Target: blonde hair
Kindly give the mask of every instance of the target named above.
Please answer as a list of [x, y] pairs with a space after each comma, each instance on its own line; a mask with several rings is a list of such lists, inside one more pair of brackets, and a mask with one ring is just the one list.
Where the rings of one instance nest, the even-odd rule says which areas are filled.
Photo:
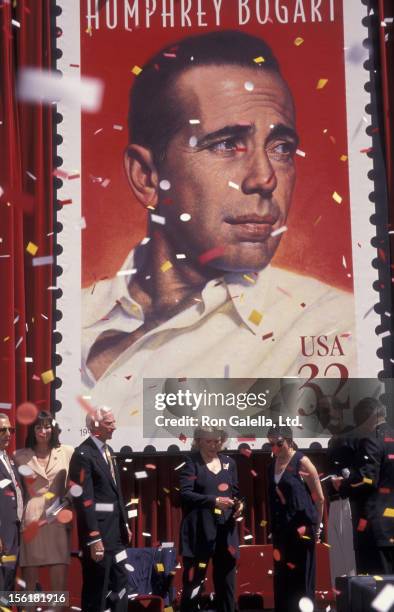
[[224, 430], [209, 426], [202, 426], [196, 428], [193, 433], [193, 440], [191, 450], [199, 450], [199, 440], [202, 438], [206, 438], [210, 436], [215, 437], [220, 437], [222, 446], [227, 440], [229, 434]]

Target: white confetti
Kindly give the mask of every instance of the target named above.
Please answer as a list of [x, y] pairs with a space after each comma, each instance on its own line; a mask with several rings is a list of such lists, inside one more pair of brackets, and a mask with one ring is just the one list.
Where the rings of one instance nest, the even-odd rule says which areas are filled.
[[186, 462], [185, 461], [183, 462], [176, 467], [175, 466], [174, 471], [176, 471], [183, 467], [184, 466]]
[[117, 272], [117, 276], [125, 276], [132, 275], [136, 273], [137, 273], [137, 269], [135, 268], [132, 269], [120, 270]]
[[254, 84], [250, 81], [248, 81], [244, 83], [244, 86], [245, 90], [249, 91], [253, 91], [254, 89]]
[[347, 264], [345, 256], [342, 256], [342, 264], [345, 269], [347, 268]]
[[162, 542], [161, 544], [161, 548], [173, 548], [174, 546], [174, 542]]
[[127, 554], [126, 550], [123, 550], [121, 551], [115, 555], [115, 559], [117, 563], [118, 563], [126, 559], [127, 559]]
[[191, 219], [191, 215], [187, 213], [184, 213], [180, 215], [180, 220], [184, 222], [186, 222], [190, 220]]
[[200, 120], [196, 119], [190, 119], [189, 122], [191, 125], [195, 125], [200, 124]]
[[140, 243], [141, 246], [143, 246], [149, 243], [149, 242], [151, 238], [149, 237], [145, 237]]
[[308, 598], [304, 597], [300, 599], [299, 604], [298, 603], [300, 612], [313, 612], [314, 608], [313, 602]]
[[137, 509], [133, 509], [128, 511], [128, 518], [133, 518], [138, 516], [138, 511]]
[[8, 410], [12, 408], [12, 403], [6, 402], [0, 402], [0, 409], [4, 410]]
[[33, 358], [31, 357], [25, 357], [24, 359], [25, 363], [33, 363]]
[[176, 254], [176, 258], [181, 260], [182, 259], [186, 259], [186, 255], [182, 253], [178, 253], [180, 254]]
[[13, 25], [18, 28], [20, 28], [21, 27], [20, 22], [16, 21], [18, 20], [12, 19], [11, 21], [12, 25]]
[[125, 594], [126, 592], [126, 588], [123, 588], [118, 594], [119, 600], [121, 600]]
[[47, 71], [39, 69], [25, 68], [19, 71], [17, 86], [18, 99], [23, 101], [40, 103], [44, 102], [49, 104], [60, 101], [68, 105], [80, 107], [87, 112], [96, 112], [100, 109], [102, 101], [104, 89], [103, 82], [97, 78], [75, 76], [60, 74], [54, 71]]
[[170, 181], [164, 179], [162, 180], [161, 180], [159, 184], [161, 190], [162, 189], [164, 191], [168, 191], [171, 187]]
[[303, 151], [299, 149], [297, 149], [296, 152], [296, 154], [304, 158], [306, 157], [306, 153]]
[[142, 532], [142, 535], [145, 537], [151, 537], [151, 534], [146, 532]]
[[32, 265], [35, 267], [53, 264], [54, 260], [53, 256], [45, 256], [41, 257], [33, 257], [32, 260]]
[[148, 475], [146, 471], [144, 470], [142, 471], [138, 471], [134, 473], [135, 478], [138, 479], [143, 479], [148, 477]]
[[9, 485], [12, 481], [9, 479], [3, 479], [1, 480], [0, 481], [0, 489], [2, 489]]
[[229, 187], [239, 190], [240, 189], [239, 185], [231, 181], [229, 181], [228, 184]]
[[191, 594], [190, 597], [192, 599], [197, 595], [201, 587], [199, 586], [201, 585], [198, 586], [193, 589]]
[[150, 217], [152, 221], [152, 222], [163, 225], [165, 225], [165, 219], [163, 216], [151, 213]]
[[272, 232], [271, 232], [270, 236], [273, 237], [277, 236], [287, 231], [288, 230], [287, 226], [283, 226], [277, 229]]
[[111, 180], [107, 178], [103, 180], [101, 184], [101, 187], [105, 188], [110, 184]]
[[391, 607], [394, 603], [394, 586], [391, 584], [386, 584], [382, 590], [372, 602], [371, 605], [373, 609], [379, 612], [390, 612]]
[[189, 140], [189, 146], [192, 147], [196, 147], [198, 142], [198, 140], [196, 136], [191, 136]]
[[95, 505], [95, 509], [96, 511], [107, 512], [113, 512], [114, 507], [112, 503], [96, 503]]
[[116, 124], [114, 124], [113, 127], [114, 130], [122, 131], [123, 130], [123, 126]]
[[37, 179], [37, 177], [30, 172], [28, 171], [26, 171], [26, 173], [32, 180], [36, 181]]
[[82, 494], [83, 490], [81, 486], [77, 484], [75, 484], [71, 486], [69, 490], [70, 494], [74, 497], [80, 497]]
[[130, 564], [126, 563], [124, 566], [126, 569], [127, 570], [131, 572], [135, 571], [134, 570], [134, 567]]

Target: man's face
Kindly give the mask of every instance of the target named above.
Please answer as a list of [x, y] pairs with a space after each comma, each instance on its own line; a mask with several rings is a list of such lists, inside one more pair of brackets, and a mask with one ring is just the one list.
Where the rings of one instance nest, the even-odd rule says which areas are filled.
[[94, 430], [94, 435], [104, 442], [112, 438], [112, 434], [116, 429], [116, 423], [114, 415], [112, 413], [108, 413], [99, 421], [97, 421], [98, 425]]
[[0, 418], [0, 450], [2, 451], [6, 449], [9, 445], [12, 433], [14, 432], [14, 428], [12, 427], [8, 418]]
[[[194, 259], [216, 247], [224, 252], [219, 257], [209, 262], [209, 266], [226, 271], [259, 271], [270, 262], [281, 238], [270, 234], [284, 225], [290, 204], [295, 180], [294, 156], [297, 146], [293, 105], [287, 86], [278, 75], [269, 71], [231, 65], [198, 67], [185, 71], [176, 81], [173, 93], [179, 104], [184, 126], [169, 143], [165, 160], [159, 167], [159, 180], [171, 183], [169, 190], [160, 190], [159, 201], [161, 213], [166, 217], [165, 229], [178, 252], [184, 252]], [[181, 221], [180, 215], [190, 215], [190, 221]]]

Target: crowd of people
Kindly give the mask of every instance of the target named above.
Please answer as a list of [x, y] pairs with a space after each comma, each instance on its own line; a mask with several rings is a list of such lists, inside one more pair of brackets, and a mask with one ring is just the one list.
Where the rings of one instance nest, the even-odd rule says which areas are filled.
[[[90, 436], [75, 449], [59, 442], [59, 426], [48, 412], [40, 412], [28, 428], [25, 448], [16, 451], [13, 458], [6, 452], [14, 430], [7, 415], [0, 414], [0, 587], [2, 591], [13, 591], [18, 564], [27, 590], [35, 590], [39, 577], [39, 568], [49, 568], [51, 590], [67, 591], [71, 544], [72, 507], [76, 514], [81, 554], [83, 581], [81, 606], [83, 611], [128, 610], [128, 579], [126, 565], [118, 562], [131, 539], [118, 471], [112, 448], [108, 444], [117, 425], [111, 410], [99, 409], [86, 417]], [[275, 612], [295, 612], [302, 598], [314, 599], [316, 570], [316, 543], [320, 541], [325, 497], [321, 480], [330, 503], [328, 533], [332, 582], [337, 576], [364, 573], [375, 575], [394, 573], [394, 430], [386, 421], [385, 407], [373, 397], [361, 400], [353, 410], [358, 435], [341, 426], [341, 406], [336, 398], [321, 398], [319, 410], [326, 413], [332, 435], [327, 453], [330, 474], [322, 479], [311, 460], [298, 449], [289, 426], [274, 426], [267, 433], [272, 456], [268, 472], [268, 496], [274, 565]], [[224, 431], [207, 428], [196, 428], [191, 452], [180, 471], [180, 493], [183, 511], [180, 533], [180, 551], [183, 561], [183, 585], [180, 606], [182, 612], [198, 610], [208, 565], [212, 561], [217, 611], [232, 612], [235, 608], [236, 561], [239, 555], [238, 521], [242, 520], [245, 505], [234, 459], [221, 451], [227, 437]]]

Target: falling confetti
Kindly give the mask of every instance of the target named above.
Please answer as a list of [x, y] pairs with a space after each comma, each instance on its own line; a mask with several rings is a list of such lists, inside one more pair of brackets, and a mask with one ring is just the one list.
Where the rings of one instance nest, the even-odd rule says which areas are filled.
[[388, 612], [391, 610], [394, 603], [394, 585], [390, 584], [386, 584], [384, 587], [371, 603], [371, 607], [379, 612]]
[[239, 185], [231, 181], [229, 181], [228, 184], [228, 186], [237, 190], [241, 189], [240, 188]]
[[16, 418], [19, 423], [23, 425], [29, 425], [34, 422], [36, 418], [38, 413], [38, 409], [36, 405], [30, 402], [23, 402], [17, 407], [16, 412]]
[[160, 181], [159, 185], [161, 190], [165, 191], [169, 190], [171, 187], [170, 181], [164, 179]]
[[38, 246], [35, 244], [31, 242], [29, 242], [26, 247], [26, 252], [33, 256], [37, 253], [38, 249]]
[[302, 37], [297, 37], [294, 41], [294, 45], [298, 47], [299, 46], [303, 44], [304, 40]]
[[300, 599], [299, 604], [298, 603], [300, 612], [313, 612], [314, 608], [314, 604], [313, 604], [312, 600], [306, 597], [304, 597]]
[[328, 82], [328, 79], [324, 78], [320, 78], [315, 89], [320, 90], [324, 88]]
[[332, 195], [332, 199], [339, 204], [342, 202], [342, 198], [335, 190]]
[[172, 268], [173, 266], [173, 264], [168, 260], [167, 259], [160, 267], [160, 268], [162, 272], [166, 272]]
[[274, 237], [279, 235], [287, 231], [288, 230], [287, 226], [283, 226], [277, 229], [270, 233], [271, 237]]
[[256, 64], [260, 64], [264, 62], [265, 62], [265, 60], [263, 56], [259, 56], [253, 59], [253, 60]]
[[253, 91], [254, 89], [254, 84], [250, 81], [248, 81], [244, 83], [244, 87], [246, 91]]
[[263, 314], [258, 311], [254, 309], [253, 309], [250, 314], [248, 318], [248, 320], [252, 323], [257, 326], [260, 324], [263, 318]]
[[218, 246], [209, 250], [202, 254], [198, 257], [198, 260], [201, 265], [204, 265], [209, 262], [222, 256], [223, 255], [225, 250], [223, 246]]
[[48, 384], [53, 381], [55, 380], [55, 376], [53, 370], [51, 369], [41, 373], [41, 379], [44, 384]]

